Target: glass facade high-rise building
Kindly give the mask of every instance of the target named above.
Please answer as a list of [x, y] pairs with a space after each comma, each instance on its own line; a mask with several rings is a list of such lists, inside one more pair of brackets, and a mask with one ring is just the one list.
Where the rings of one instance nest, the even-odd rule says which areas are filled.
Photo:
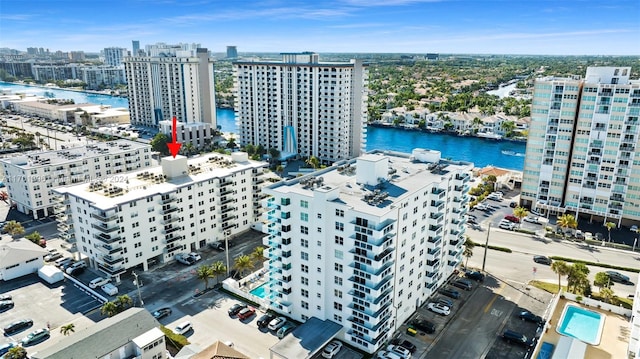
[[640, 221], [640, 153], [638, 149], [640, 133], [640, 80], [630, 80], [631, 67], [588, 67], [585, 79], [552, 77], [537, 79], [535, 83], [531, 120], [525, 160], [521, 201], [523, 205], [550, 214], [570, 213], [580, 220], [587, 220], [591, 222], [612, 222], [618, 225], [629, 226]]
[[226, 57], [229, 59], [235, 59], [238, 57], [237, 48], [236, 46], [227, 46], [226, 51]]

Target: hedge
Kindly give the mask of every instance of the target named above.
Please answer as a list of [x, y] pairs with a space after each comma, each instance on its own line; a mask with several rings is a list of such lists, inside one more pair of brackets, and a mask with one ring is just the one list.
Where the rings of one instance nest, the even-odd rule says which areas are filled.
[[586, 261], [577, 259], [557, 256], [551, 256], [550, 258], [556, 261], [560, 260], [573, 263], [578, 262], [588, 265], [596, 266], [610, 269], [614, 269], [632, 272], [636, 273], [640, 273], [640, 269], [636, 268], [625, 267], [603, 263]]

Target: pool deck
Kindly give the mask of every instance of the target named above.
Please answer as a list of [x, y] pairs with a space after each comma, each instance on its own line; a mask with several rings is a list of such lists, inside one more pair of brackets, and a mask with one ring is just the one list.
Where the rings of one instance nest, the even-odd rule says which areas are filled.
[[[556, 327], [560, 319], [563, 309], [567, 303], [571, 303], [580, 307], [600, 313], [606, 316], [605, 322], [600, 345], [596, 346], [588, 345], [586, 351], [585, 358], [592, 359], [603, 359], [626, 358], [630, 331], [629, 326], [629, 322], [624, 316], [581, 304], [561, 298], [550, 320], [550, 324], [547, 330], [540, 339], [541, 342], [548, 342], [557, 347], [560, 336], [556, 331]], [[538, 354], [537, 350], [531, 358], [536, 358]]]

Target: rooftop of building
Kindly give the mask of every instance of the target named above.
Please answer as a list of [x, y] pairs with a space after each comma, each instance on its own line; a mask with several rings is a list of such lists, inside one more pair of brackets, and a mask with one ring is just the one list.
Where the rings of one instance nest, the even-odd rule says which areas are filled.
[[[179, 188], [206, 181], [216, 178], [223, 178], [237, 172], [263, 167], [268, 164], [261, 162], [249, 160], [238, 162], [233, 161], [231, 156], [215, 154], [188, 159], [188, 168], [181, 175], [172, 178], [165, 173], [162, 166], [153, 167], [137, 171], [119, 174], [111, 177], [107, 177], [100, 181], [96, 181], [55, 189], [59, 193], [66, 193], [86, 200], [93, 203], [96, 208], [106, 210], [121, 204], [149, 197], [154, 195], [174, 192]], [[162, 159], [162, 161], [171, 161], [171, 156]], [[177, 156], [179, 160], [184, 156]]]
[[31, 152], [26, 155], [0, 159], [1, 163], [9, 164], [23, 169], [40, 168], [38, 167], [57, 165], [76, 162], [89, 158], [108, 155], [112, 155], [136, 149], [150, 148], [150, 145], [128, 140], [122, 139], [117, 141], [102, 142], [61, 150], [42, 152]]
[[295, 328], [291, 334], [286, 336], [276, 344], [270, 348], [270, 351], [278, 357], [283, 358], [310, 358], [312, 354], [317, 352], [340, 332], [342, 326], [330, 320], [322, 320], [316, 317], [311, 317], [303, 324]]
[[[274, 191], [284, 193], [297, 193], [309, 196], [314, 192], [330, 192], [337, 189], [339, 192], [337, 201], [347, 204], [356, 210], [374, 215], [381, 215], [388, 212], [391, 205], [431, 183], [440, 183], [443, 177], [453, 171], [471, 171], [473, 164], [469, 162], [455, 161], [450, 161], [442, 159], [439, 151], [415, 149], [413, 154], [402, 153], [389, 151], [372, 151], [356, 159], [340, 162], [328, 168], [300, 177], [287, 181], [277, 183], [270, 186]], [[382, 158], [388, 158], [388, 168], [386, 172], [386, 178], [378, 178], [376, 185], [357, 183], [357, 160], [376, 161]], [[428, 159], [417, 154], [428, 153]]]

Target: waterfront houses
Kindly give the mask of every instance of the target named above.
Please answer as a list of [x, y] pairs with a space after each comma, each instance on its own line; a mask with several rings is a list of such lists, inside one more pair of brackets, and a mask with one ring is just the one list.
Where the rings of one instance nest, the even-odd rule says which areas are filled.
[[537, 79], [535, 83], [531, 126], [527, 145], [521, 201], [523, 205], [553, 214], [571, 213], [589, 221], [612, 222], [619, 226], [630, 226], [640, 221], [640, 186], [638, 182], [640, 170], [640, 126], [638, 120], [640, 116], [640, 80], [629, 79], [631, 67], [588, 67], [584, 79], [548, 77]]
[[387, 343], [397, 328], [435, 293], [461, 263], [469, 198], [468, 194], [472, 163], [443, 161], [438, 151], [416, 149], [410, 154], [375, 151], [292, 180], [275, 183], [262, 189], [269, 197], [264, 201], [267, 236], [262, 241], [267, 247], [264, 254], [269, 260], [269, 283], [266, 296], [274, 310], [302, 322], [312, 317], [330, 320], [343, 326], [338, 338], [368, 353], [373, 353]]

